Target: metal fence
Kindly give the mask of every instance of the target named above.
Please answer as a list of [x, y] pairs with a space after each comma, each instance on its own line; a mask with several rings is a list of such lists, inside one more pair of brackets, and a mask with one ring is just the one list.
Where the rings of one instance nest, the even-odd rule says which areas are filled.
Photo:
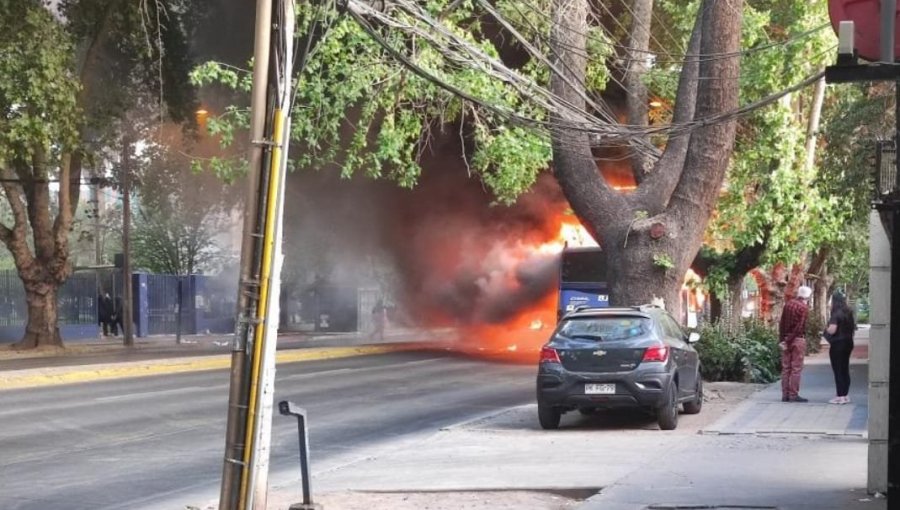
[[175, 334], [179, 328], [178, 320], [181, 320], [180, 331], [188, 335], [196, 333], [193, 317], [194, 313], [193, 302], [195, 277], [183, 276], [148, 274], [146, 279], [147, 287], [147, 333], [151, 335], [168, 334]]
[[[96, 277], [95, 273], [76, 273], [70, 277], [60, 289], [58, 297], [58, 303], [59, 325], [97, 324]], [[10, 270], [0, 271], [0, 326], [16, 326], [25, 327], [27, 320], [27, 304], [24, 287], [21, 280], [16, 271]]]
[[[134, 293], [133, 303], [135, 332], [137, 336], [175, 334], [179, 329], [179, 302], [180, 306], [180, 330], [182, 334], [215, 333], [230, 333], [234, 331], [234, 322], [237, 282], [227, 278], [198, 275], [181, 276], [135, 273], [132, 277]], [[77, 272], [59, 290], [59, 325], [65, 339], [98, 338], [98, 294], [108, 292], [115, 301], [122, 296], [123, 278], [121, 269]], [[0, 342], [16, 341], [22, 337], [27, 320], [27, 304], [21, 279], [15, 271], [0, 271]]]
[[234, 332], [237, 300], [237, 278], [229, 278], [202, 276], [196, 276], [192, 282], [191, 305], [195, 319], [195, 329], [197, 333], [208, 333], [212, 332], [221, 333]]
[[[133, 303], [135, 335], [174, 335], [180, 329], [182, 334], [232, 333], [234, 329], [237, 292], [237, 278], [197, 275], [183, 276], [136, 273], [132, 275], [134, 294]], [[283, 318], [292, 317], [317, 332], [368, 332], [374, 327], [372, 311], [382, 295], [378, 289], [322, 285], [309, 289], [298, 299], [283, 299]], [[123, 274], [117, 269], [77, 272], [61, 288], [59, 294], [59, 326], [65, 339], [98, 338], [98, 293], [108, 293], [116, 300], [122, 296]], [[27, 320], [27, 306], [23, 285], [16, 271], [0, 271], [0, 342], [15, 341], [22, 337]], [[295, 325], [289, 320], [281, 326], [289, 329]]]

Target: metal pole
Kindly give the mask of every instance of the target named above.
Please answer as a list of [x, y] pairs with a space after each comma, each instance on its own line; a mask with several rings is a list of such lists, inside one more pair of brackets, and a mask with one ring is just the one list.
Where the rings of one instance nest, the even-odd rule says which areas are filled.
[[301, 474], [303, 486], [302, 488], [303, 500], [303, 505], [308, 505], [312, 504], [311, 489], [311, 475], [309, 467], [309, 447], [308, 436], [306, 428], [306, 413], [298, 417]]
[[248, 414], [248, 432], [252, 431], [253, 439], [248, 441], [250, 450], [246, 494], [249, 504], [244, 507], [260, 510], [268, 508], [267, 495], [271, 442], [272, 411], [274, 395], [275, 365], [281, 282], [284, 191], [290, 136], [290, 116], [292, 57], [294, 26], [293, 0], [276, 0], [277, 11], [272, 15], [277, 31], [277, 40], [273, 42], [270, 76], [272, 130], [267, 141], [271, 143], [269, 177], [267, 183], [266, 216], [262, 239], [263, 253], [260, 275], [260, 300], [257, 312], [259, 322], [251, 374]]
[[[98, 266], [103, 263], [103, 255], [101, 239], [101, 228], [102, 228], [100, 215], [103, 208], [101, 195], [99, 188], [99, 183], [93, 182], [90, 186], [90, 198], [94, 213], [94, 220], [93, 224], [94, 236], [94, 264]], [[93, 173], [95, 177], [99, 176], [99, 171], [95, 169]]]
[[890, 352], [888, 418], [888, 458], [887, 475], [888, 501], [900, 500], [900, 337], [900, 291], [900, 250], [895, 243], [900, 239], [900, 211], [894, 206], [891, 212], [892, 227], [891, 270], [890, 336]]
[[130, 240], [131, 234], [131, 206], [130, 202], [131, 184], [131, 151], [132, 143], [130, 135], [126, 135], [123, 141], [122, 170], [123, 216], [122, 246], [123, 250], [123, 285], [122, 308], [118, 312], [121, 316], [124, 341], [124, 345], [130, 347], [134, 346], [133, 327], [132, 301], [133, 291], [132, 281]]
[[895, 59], [894, 49], [895, 47], [895, 29], [897, 0], [881, 0], [881, 22], [880, 43], [881, 61], [885, 63], [894, 63]]
[[183, 278], [178, 275], [177, 288], [176, 313], [176, 344], [181, 344], [182, 326], [183, 295]]
[[246, 384], [248, 375], [247, 346], [251, 330], [250, 320], [254, 315], [256, 288], [259, 284], [255, 280], [259, 206], [260, 182], [264, 152], [264, 147], [258, 143], [263, 139], [266, 117], [266, 87], [269, 57], [272, 10], [272, 0], [257, 0], [255, 29], [253, 86], [251, 100], [249, 167], [247, 179], [247, 190], [244, 207], [242, 252], [236, 314], [237, 318], [232, 346], [232, 355], [226, 437], [226, 442], [219, 510], [233, 510], [237, 508], [243, 471], [246, 467], [243, 463], [246, 428], [246, 411], [248, 390]]
[[321, 510], [323, 506], [313, 503], [311, 484], [311, 473], [309, 463], [309, 445], [307, 427], [308, 429], [308, 414], [306, 410], [289, 401], [281, 401], [278, 405], [280, 414], [286, 416], [292, 416], [296, 417], [298, 422], [299, 448], [302, 486], [303, 499], [302, 503], [291, 505], [288, 510]]

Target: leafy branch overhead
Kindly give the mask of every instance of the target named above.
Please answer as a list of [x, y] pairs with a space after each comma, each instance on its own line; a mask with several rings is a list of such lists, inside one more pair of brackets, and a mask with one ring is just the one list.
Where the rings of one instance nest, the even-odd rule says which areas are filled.
[[[579, 220], [612, 254], [611, 287], [618, 300], [644, 302], [661, 286], [673, 302], [679, 281], [705, 239], [718, 251], [756, 247], [765, 236], [770, 258], [786, 258], [828, 238], [837, 204], [817, 191], [797, 198], [797, 189], [813, 189], [817, 174], [804, 155], [811, 86], [818, 80], [834, 41], [821, 3], [721, 0], [596, 2], [584, 0], [444, 0], [347, 1], [344, 12], [329, 3], [299, 6], [298, 28], [316, 35], [311, 53], [298, 59], [305, 64], [295, 78], [296, 100], [292, 124], [297, 168], [338, 168], [343, 176], [358, 174], [391, 179], [406, 187], [415, 185], [432, 141], [459, 139], [459, 165], [478, 177], [500, 202], [510, 203], [531, 186], [540, 172], [550, 168]], [[221, 64], [208, 63], [193, 72], [194, 84], [223, 86], [242, 94], [248, 92], [249, 74]], [[232, 106], [211, 127], [227, 143], [246, 125], [246, 111]], [[627, 192], [603, 179], [605, 166], [627, 167], [635, 181]], [[667, 253], [667, 272], [654, 271], [653, 253]]]
[[[495, 27], [486, 27], [472, 2], [457, 2], [453, 11], [443, 12], [450, 2], [433, 2], [420, 9], [410, 2], [411, 12], [398, 10], [387, 13], [369, 12], [391, 22], [387, 26], [368, 29], [386, 45], [402, 55], [441, 83], [437, 83], [398, 66], [397, 60], [355, 20], [332, 11], [320, 14], [314, 6], [300, 5], [299, 26], [309, 26], [310, 18], [318, 13], [329, 30], [315, 48], [315, 52], [296, 84], [297, 96], [292, 125], [294, 138], [301, 145], [296, 156], [298, 167], [337, 165], [345, 177], [359, 171], [373, 177], [387, 177], [407, 187], [415, 184], [420, 173], [420, 157], [428, 150], [433, 132], [458, 131], [468, 152], [463, 155], [470, 169], [480, 175], [501, 200], [509, 202], [530, 187], [539, 172], [547, 167], [551, 155], [547, 133], [534, 129], [546, 120], [545, 99], [537, 92], [548, 79], [547, 69], [538, 62], [529, 62], [512, 71], [503, 61]], [[248, 73], [217, 63], [208, 63], [195, 69], [192, 77], [197, 85], [216, 83], [244, 93], [249, 90]], [[236, 130], [246, 127], [246, 112], [231, 107], [210, 129], [228, 142]], [[609, 74], [604, 62], [610, 47], [597, 44], [590, 51], [596, 55], [591, 78], [600, 91]], [[547, 47], [549, 18], [536, 27], [520, 15], [520, 30]], [[507, 12], [521, 11], [522, 5], [506, 1], [497, 3], [497, 9]], [[475, 100], [464, 100], [440, 85], [446, 83]], [[459, 54], [449, 56], [447, 47], [457, 43], [464, 45]], [[423, 16], [437, 25], [425, 26]]]

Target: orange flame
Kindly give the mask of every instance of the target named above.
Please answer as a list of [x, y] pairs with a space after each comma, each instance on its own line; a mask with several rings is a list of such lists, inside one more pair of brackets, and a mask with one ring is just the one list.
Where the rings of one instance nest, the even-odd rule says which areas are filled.
[[[463, 332], [460, 348], [463, 352], [476, 356], [521, 363], [535, 363], [541, 346], [545, 343], [556, 322], [557, 295], [554, 289], [531, 306], [522, 310], [509, 320], [501, 324], [489, 324], [470, 327]], [[561, 213], [552, 224], [556, 223], [556, 230], [551, 239], [522, 246], [521, 254], [526, 258], [560, 254], [566, 246], [573, 247], [597, 247], [597, 243], [587, 230], [574, 215]]]

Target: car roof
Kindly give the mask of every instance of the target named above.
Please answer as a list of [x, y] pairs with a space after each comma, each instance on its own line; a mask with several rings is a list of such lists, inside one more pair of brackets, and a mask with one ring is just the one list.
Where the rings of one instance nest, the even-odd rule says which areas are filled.
[[608, 307], [604, 308], [584, 307], [578, 307], [573, 311], [568, 313], [563, 317], [564, 319], [575, 318], [593, 317], [614, 316], [619, 316], [624, 315], [651, 318], [655, 314], [662, 312], [662, 309], [654, 305], [640, 305], [642, 306], [624, 307]]

